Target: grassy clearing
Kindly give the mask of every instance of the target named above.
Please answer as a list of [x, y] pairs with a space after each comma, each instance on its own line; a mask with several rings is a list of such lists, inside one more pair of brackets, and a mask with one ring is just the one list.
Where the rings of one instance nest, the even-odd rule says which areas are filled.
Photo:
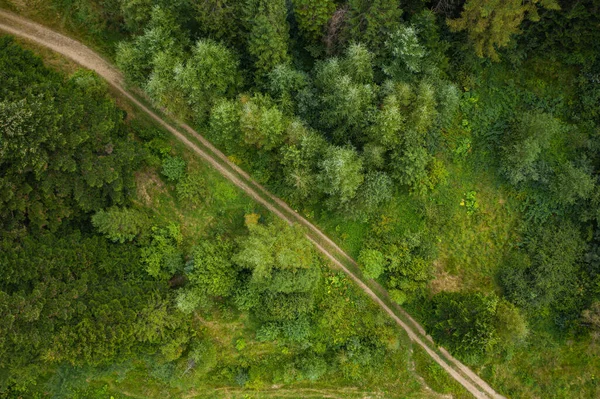
[[567, 337], [559, 338], [535, 328], [530, 339], [529, 344], [517, 349], [514, 353], [498, 357], [492, 364], [480, 370], [482, 374], [493, 384], [503, 389], [509, 397], [530, 398], [596, 398], [600, 397], [600, 342], [591, 338], [573, 337]]
[[432, 291], [467, 289], [478, 289], [486, 291], [499, 289], [494, 279], [510, 244], [516, 237], [516, 228], [519, 222], [518, 202], [512, 195], [497, 184], [492, 174], [486, 171], [476, 170], [467, 164], [448, 164], [449, 177], [447, 184], [440, 186], [429, 198], [425, 206], [428, 228], [436, 237], [439, 254], [434, 270], [436, 277], [432, 282]]

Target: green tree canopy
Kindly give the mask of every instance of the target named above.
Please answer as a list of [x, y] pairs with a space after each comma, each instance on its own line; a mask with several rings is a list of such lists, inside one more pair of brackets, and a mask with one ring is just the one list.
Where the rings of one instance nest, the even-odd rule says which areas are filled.
[[508, 45], [512, 37], [520, 32], [519, 27], [526, 16], [532, 21], [538, 21], [539, 17], [537, 8], [538, 2], [543, 8], [556, 10], [561, 8], [556, 0], [531, 0], [527, 1], [515, 0], [467, 0], [459, 18], [448, 20], [449, 27], [456, 31], [466, 30], [473, 44], [476, 54], [480, 57], [489, 57], [496, 62], [500, 59], [497, 50]]
[[299, 227], [290, 227], [281, 223], [266, 225], [261, 225], [253, 215], [247, 215], [248, 236], [239, 240], [239, 249], [233, 258], [234, 262], [251, 273], [245, 292], [256, 297], [256, 302], [250, 308], [261, 321], [285, 321], [295, 320], [311, 311], [314, 301], [314, 295], [319, 279], [319, 270], [314, 251]]

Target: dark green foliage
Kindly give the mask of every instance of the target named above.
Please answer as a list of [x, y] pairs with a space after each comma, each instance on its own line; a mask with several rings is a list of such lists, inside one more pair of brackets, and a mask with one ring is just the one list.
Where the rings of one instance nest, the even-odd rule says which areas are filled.
[[[363, 245], [359, 259], [370, 253], [369, 258], [375, 258], [377, 262], [377, 269], [382, 271], [378, 274], [385, 282], [389, 290], [391, 298], [396, 302], [402, 304], [411, 296], [420, 294], [431, 277], [430, 264], [432, 253], [431, 244], [428, 238], [409, 232], [394, 231], [394, 223], [387, 216], [383, 216], [378, 220], [374, 220], [371, 226], [368, 238]], [[383, 254], [383, 262], [379, 255]]]
[[147, 273], [153, 277], [158, 278], [169, 278], [182, 269], [183, 265], [183, 254], [180, 248], [183, 238], [179, 227], [176, 223], [171, 223], [165, 227], [152, 227], [152, 232], [150, 242], [141, 249], [141, 257], [142, 261], [145, 265]]
[[10, 38], [3, 36], [0, 40], [0, 68], [4, 84], [0, 89], [0, 123], [3, 127], [0, 133], [0, 147], [2, 176], [0, 180], [0, 222], [4, 229], [12, 229], [24, 223], [37, 228], [47, 226], [55, 230], [63, 218], [101, 209], [112, 204], [122, 204], [133, 185], [131, 176], [127, 171], [135, 168], [139, 158], [134, 144], [126, 139], [127, 129], [123, 124], [123, 114], [106, 95], [106, 86], [90, 72], [78, 72], [68, 80], [45, 69], [37, 58], [14, 44]]
[[107, 364], [141, 349], [140, 345], [157, 352], [166, 338], [182, 327], [182, 319], [171, 313], [163, 289], [144, 280], [140, 267], [138, 250], [132, 245], [115, 245], [98, 236], [86, 237], [78, 233], [72, 233], [60, 238], [50, 234], [31, 236], [19, 241], [2, 240], [0, 254], [3, 276], [0, 286], [0, 304], [3, 335], [0, 344], [0, 366], [10, 371], [0, 379], [0, 393], [10, 384], [16, 387], [30, 385], [38, 376], [47, 372], [47, 365], [68, 362], [76, 365]]
[[295, 17], [298, 24], [301, 35], [306, 39], [309, 44], [319, 43], [322, 39], [325, 32], [325, 28], [335, 10], [336, 6], [333, 0], [293, 0], [293, 8]]
[[426, 323], [428, 329], [435, 340], [462, 357], [482, 355], [489, 351], [497, 344], [498, 340], [495, 328], [495, 316], [499, 298], [494, 295], [487, 296], [481, 293], [455, 293], [443, 292], [433, 297], [431, 313]]
[[363, 43], [369, 47], [372, 51], [377, 52], [381, 51], [385, 41], [401, 21], [402, 10], [400, 7], [400, 2], [393, 0], [348, 0], [348, 11], [349, 15], [345, 35], [349, 41], [355, 41]]
[[515, 128], [512, 136], [511, 145], [507, 145], [504, 150], [505, 165], [504, 170], [507, 177], [514, 184], [530, 181], [536, 181], [544, 177], [540, 175], [540, 167], [536, 167], [537, 161], [544, 150], [548, 149], [552, 139], [562, 132], [564, 128], [558, 120], [547, 114], [526, 114], [521, 117], [519, 122]]
[[248, 0], [245, 5], [245, 11], [249, 34], [248, 35], [248, 51], [254, 60], [254, 64], [256, 71], [256, 79], [260, 82], [278, 65], [289, 61], [288, 47], [289, 35], [289, 28], [286, 20], [287, 8], [284, 0]]
[[569, 299], [576, 295], [579, 284], [577, 276], [578, 265], [584, 250], [584, 244], [578, 229], [570, 223], [564, 222], [560, 224], [551, 223], [544, 225], [539, 230], [528, 235], [524, 254], [517, 254], [509, 259], [500, 277], [508, 298], [519, 306], [546, 312], [550, 309], [559, 309], [568, 308], [573, 305]]
[[217, 40], [224, 41], [228, 44], [233, 45], [239, 44], [243, 32], [242, 15], [242, 10], [243, 2], [236, 0], [203, 0], [192, 3], [196, 9], [194, 16], [198, 22], [200, 30], [207, 36]]

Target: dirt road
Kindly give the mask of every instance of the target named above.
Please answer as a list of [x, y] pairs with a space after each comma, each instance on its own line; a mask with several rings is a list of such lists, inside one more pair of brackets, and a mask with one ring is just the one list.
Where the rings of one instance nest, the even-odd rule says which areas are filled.
[[217, 170], [225, 177], [249, 195], [249, 196], [288, 223], [298, 223], [306, 227], [306, 235], [316, 248], [336, 266], [342, 270], [400, 326], [405, 330], [411, 340], [423, 348], [429, 356], [475, 397], [479, 399], [505, 399], [477, 375], [442, 348], [438, 348], [420, 325], [401, 308], [390, 301], [385, 290], [374, 281], [362, 277], [355, 261], [314, 225], [294, 211], [284, 202], [275, 196], [255, 181], [191, 127], [183, 123], [171, 124], [143, 104], [133, 95], [125, 89], [123, 78], [119, 71], [103, 58], [81, 43], [28, 20], [7, 12], [0, 10], [0, 30], [18, 36], [55, 51], [96, 72], [124, 96]]

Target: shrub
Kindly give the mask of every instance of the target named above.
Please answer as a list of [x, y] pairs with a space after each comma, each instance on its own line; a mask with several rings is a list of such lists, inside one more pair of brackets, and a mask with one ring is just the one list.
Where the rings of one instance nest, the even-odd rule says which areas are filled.
[[376, 250], [369, 249], [365, 249], [360, 252], [360, 254], [358, 258], [358, 262], [365, 275], [370, 278], [376, 279], [384, 272], [385, 264], [385, 260], [384, 256], [380, 251]]
[[184, 176], [186, 168], [186, 163], [184, 159], [178, 156], [167, 156], [163, 159], [162, 166], [162, 174], [170, 181], [176, 182], [180, 180]]

